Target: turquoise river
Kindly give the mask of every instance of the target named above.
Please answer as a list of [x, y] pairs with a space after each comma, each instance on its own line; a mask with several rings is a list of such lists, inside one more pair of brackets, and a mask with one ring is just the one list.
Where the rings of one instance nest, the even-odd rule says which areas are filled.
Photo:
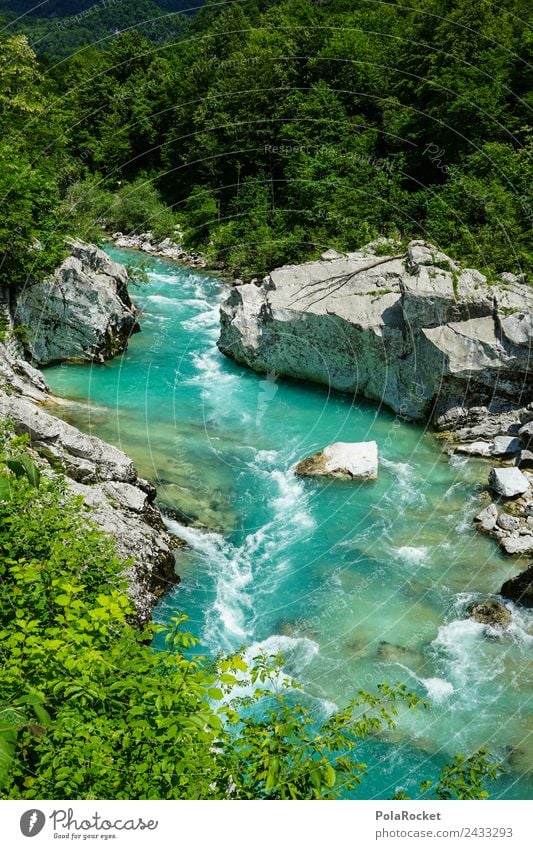
[[[531, 798], [533, 711], [531, 696], [533, 613], [513, 607], [513, 626], [499, 635], [466, 618], [468, 603], [495, 592], [522, 565], [502, 556], [493, 542], [474, 532], [471, 519], [480, 508], [488, 470], [486, 463], [450, 457], [427, 429], [401, 421], [385, 409], [311, 385], [258, 375], [241, 367], [217, 352], [218, 303], [227, 289], [218, 278], [155, 259], [148, 260], [149, 282], [132, 288], [143, 330], [133, 337], [126, 354], [102, 366], [63, 365], [45, 370], [53, 391], [71, 402], [58, 407], [57, 414], [122, 448], [133, 458], [140, 474], [157, 484], [159, 504], [171, 510], [170, 529], [190, 543], [177, 560], [181, 583], [160, 602], [155, 618], [163, 622], [178, 610], [187, 613], [205, 652], [213, 654], [246, 646], [249, 657], [263, 651], [284, 653], [286, 671], [302, 683], [305, 697], [320, 717], [355, 695], [359, 688], [372, 689], [381, 681], [403, 682], [430, 701], [431, 709], [404, 712], [396, 730], [366, 745], [364, 756], [370, 767], [360, 793], [367, 798], [390, 798], [398, 787], [416, 797], [420, 778], [434, 777], [446, 759], [484, 744], [503, 759], [507, 768], [492, 795], [510, 798]], [[361, 484], [295, 478], [294, 463], [333, 441], [377, 440], [380, 456], [379, 480]], [[110, 249], [114, 258], [131, 263], [137, 255]]]

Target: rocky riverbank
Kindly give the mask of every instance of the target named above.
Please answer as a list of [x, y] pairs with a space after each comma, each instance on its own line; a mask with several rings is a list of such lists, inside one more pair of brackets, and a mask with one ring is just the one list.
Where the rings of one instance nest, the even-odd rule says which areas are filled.
[[[95, 437], [87, 435], [52, 414], [54, 402], [59, 403], [50, 393], [42, 374], [23, 358], [23, 348], [39, 363], [68, 359], [82, 359], [99, 362], [125, 346], [129, 334], [136, 327], [135, 310], [127, 292], [127, 271], [95, 247], [76, 241], [71, 255], [39, 292], [37, 285], [17, 296], [3, 294], [4, 340], [0, 344], [0, 416], [10, 422], [13, 434], [28, 434], [34, 458], [44, 471], [53, 470], [63, 475], [69, 492], [82, 496], [90, 518], [115, 540], [118, 553], [130, 563], [125, 573], [140, 623], [148, 621], [157, 599], [177, 581], [174, 550], [185, 543], [167, 532], [160, 512], [154, 504], [156, 490], [149, 482], [139, 478], [131, 460], [120, 450]], [[25, 316], [34, 332], [31, 342], [18, 340], [15, 330], [21, 315]]]
[[403, 418], [428, 421], [446, 442], [446, 450], [490, 459], [492, 468], [488, 468], [487, 497], [491, 502], [476, 523], [480, 530], [491, 534], [508, 554], [533, 556], [533, 374], [530, 364], [533, 336], [533, 289], [517, 276], [506, 274], [491, 280], [475, 269], [465, 268], [430, 244], [413, 240], [403, 252], [386, 240], [380, 240], [345, 256], [329, 250], [317, 261], [275, 269], [263, 281], [235, 287], [222, 305], [219, 347], [223, 353], [259, 372], [309, 380], [385, 404]]
[[148, 254], [179, 262], [194, 268], [207, 269], [207, 263], [204, 257], [199, 253], [191, 253], [185, 250], [181, 244], [170, 238], [159, 240], [150, 232], [138, 234], [124, 234], [119, 231], [111, 235], [112, 241], [116, 247], [141, 251]]

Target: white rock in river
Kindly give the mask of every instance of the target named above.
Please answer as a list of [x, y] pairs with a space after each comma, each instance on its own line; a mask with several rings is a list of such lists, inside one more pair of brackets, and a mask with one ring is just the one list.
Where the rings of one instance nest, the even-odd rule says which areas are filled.
[[489, 457], [492, 453], [492, 444], [486, 441], [476, 441], [476, 442], [464, 444], [458, 444], [455, 449], [457, 453], [478, 456]]
[[378, 449], [375, 441], [353, 443], [345, 442], [338, 442], [327, 446], [321, 451], [301, 461], [296, 467], [295, 471], [298, 476], [326, 476], [344, 479], [357, 480], [372, 480], [377, 478], [378, 470]]
[[509, 498], [524, 494], [529, 488], [529, 482], [523, 473], [516, 467], [508, 467], [504, 468], [493, 468], [490, 473], [489, 478], [489, 482], [493, 489], [499, 494], [505, 497]]

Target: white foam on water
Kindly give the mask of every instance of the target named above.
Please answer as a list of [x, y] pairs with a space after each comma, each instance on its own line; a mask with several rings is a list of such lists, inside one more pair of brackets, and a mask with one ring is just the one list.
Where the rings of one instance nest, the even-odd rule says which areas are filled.
[[[191, 546], [203, 562], [214, 583], [215, 591], [215, 600], [210, 610], [206, 612], [203, 643], [215, 651], [236, 649], [252, 636], [255, 616], [255, 606], [263, 595], [262, 590], [266, 584], [270, 593], [275, 590], [276, 584], [290, 564], [290, 560], [283, 552], [286, 546], [293, 543], [303, 534], [307, 535], [314, 523], [307, 509], [307, 497], [303, 486], [290, 471], [273, 470], [265, 473], [278, 490], [268, 503], [272, 517], [259, 528], [246, 536], [241, 545], [234, 545], [219, 534], [203, 532], [197, 529], [183, 526], [172, 520], [167, 520], [167, 527]], [[253, 598], [248, 594], [248, 588], [254, 580], [256, 588]]]
[[395, 503], [405, 504], [425, 501], [423, 490], [416, 478], [416, 470], [409, 463], [397, 461], [393, 461], [385, 457], [380, 456], [379, 461], [381, 465], [394, 475], [395, 481], [389, 492], [385, 496], [385, 500]]
[[459, 619], [440, 627], [437, 636], [431, 645], [437, 658], [438, 665], [443, 669], [445, 678], [453, 683], [459, 701], [471, 711], [476, 703], [480, 703], [487, 699], [494, 700], [505, 685], [503, 675], [505, 668], [503, 652], [496, 656], [491, 651], [491, 642], [487, 638], [487, 633], [494, 632], [494, 636], [501, 636], [501, 633], [471, 619]]
[[214, 331], [213, 336], [218, 338], [219, 330], [219, 312], [218, 307], [205, 309], [192, 317], [182, 321], [181, 325], [184, 329], [194, 331], [211, 329]]
[[167, 271], [148, 271], [147, 276], [150, 281], [153, 280], [159, 283], [163, 277], [165, 284], [183, 284], [183, 276], [179, 274], [172, 274], [165, 272]]
[[469, 461], [469, 455], [465, 455], [454, 453], [449, 455], [449, 465], [455, 468], [460, 469], [466, 467]]
[[207, 300], [203, 297], [197, 298], [188, 298], [180, 300], [180, 304], [184, 306], [190, 306], [202, 311], [203, 312], [209, 311], [210, 312], [218, 312], [218, 305], [214, 306]]
[[[241, 698], [252, 696], [256, 691], [261, 690], [269, 692], [281, 692], [291, 687], [292, 682], [312, 661], [319, 653], [319, 647], [317, 643], [305, 637], [293, 637], [275, 634], [263, 640], [252, 643], [243, 653], [243, 658], [249, 668], [246, 672], [238, 671], [234, 673], [238, 683], [224, 699]], [[282, 654], [282, 664], [264, 681], [257, 680], [254, 684], [250, 679], [250, 673], [255, 661], [267, 657], [272, 659]], [[338, 707], [328, 700], [318, 699], [323, 713], [328, 716]]]
[[147, 295], [146, 300], [154, 303], [170, 305], [181, 306], [183, 302], [181, 299], [171, 298], [170, 297], [158, 294]]
[[271, 466], [278, 461], [279, 456], [279, 452], [276, 450], [260, 450], [255, 452], [255, 457], [253, 462], [260, 468], [264, 466]]
[[253, 551], [253, 544], [246, 552], [241, 548], [237, 548], [217, 533], [210, 533], [182, 525], [176, 521], [167, 519], [165, 522], [170, 531], [185, 540], [204, 563], [207, 570], [215, 579], [215, 600], [211, 610], [207, 611], [205, 630], [205, 642], [217, 652], [222, 648], [229, 650], [236, 648], [252, 635], [245, 621], [251, 610], [251, 599], [245, 590], [252, 579], [252, 563], [250, 555]]
[[319, 653], [319, 644], [307, 637], [297, 637], [274, 634], [263, 640], [251, 644], [245, 653], [244, 658], [250, 663], [256, 656], [265, 655], [269, 656], [283, 654], [285, 668], [294, 668], [295, 672], [302, 668], [306, 668]]
[[430, 678], [420, 678], [419, 681], [424, 686], [431, 701], [435, 704], [442, 704], [455, 690], [453, 684], [446, 680], [438, 677], [432, 677]]
[[456, 481], [450, 485], [444, 492], [441, 497], [444, 499], [450, 498], [457, 490], [461, 491], [464, 487], [464, 481]]
[[[220, 390], [222, 382], [226, 387], [231, 384], [238, 385], [239, 379], [239, 375], [228, 371], [223, 371], [222, 355], [215, 346], [200, 353], [193, 353], [191, 356], [194, 367], [197, 373], [188, 379], [186, 383], [190, 385], [199, 385], [203, 387], [205, 397], [213, 396], [219, 406], [221, 402]], [[226, 394], [223, 400], [227, 403], [229, 399]]]
[[430, 562], [429, 549], [423, 546], [419, 547], [411, 546], [402, 546], [394, 550], [395, 554], [408, 565], [416, 567], [421, 566], [428, 567], [432, 564]]
[[275, 511], [282, 522], [286, 523], [289, 515], [293, 523], [304, 529], [314, 528], [315, 522], [307, 508], [307, 501], [303, 484], [298, 480], [292, 471], [285, 472], [274, 470], [270, 473], [272, 479], [278, 486], [280, 493], [269, 502], [269, 506]]
[[[520, 648], [529, 650], [533, 644], [533, 610], [515, 604], [511, 601], [499, 596], [494, 596], [494, 599], [504, 606], [511, 614], [513, 620], [504, 628], [493, 628], [488, 625], [479, 624], [483, 632], [500, 640], [505, 639], [514, 643]], [[487, 598], [487, 594], [482, 594], [473, 592], [457, 593], [454, 608], [458, 616], [462, 617], [461, 621], [473, 621], [467, 619], [467, 608], [474, 602], [478, 602]]]

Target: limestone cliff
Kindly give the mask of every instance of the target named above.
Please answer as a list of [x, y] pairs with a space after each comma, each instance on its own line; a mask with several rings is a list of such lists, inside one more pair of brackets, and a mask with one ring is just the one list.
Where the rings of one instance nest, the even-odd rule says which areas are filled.
[[14, 323], [22, 328], [23, 345], [35, 365], [44, 365], [70, 360], [101, 362], [124, 350], [132, 333], [139, 330], [135, 309], [130, 299], [127, 286], [128, 274], [125, 267], [115, 262], [98, 247], [76, 240], [68, 244], [70, 254], [52, 276], [43, 283], [29, 284], [15, 296]]
[[[341, 391], [357, 394], [382, 403], [408, 418], [432, 420], [440, 427], [458, 426], [473, 407], [494, 411], [516, 409], [533, 400], [533, 374], [529, 368], [533, 335], [533, 289], [513, 278], [490, 283], [478, 270], [464, 268], [429, 244], [413, 240], [404, 253], [377, 257], [375, 244], [345, 256], [328, 251], [320, 261], [278, 268], [257, 285], [251, 282], [234, 288], [221, 308], [221, 333], [219, 345], [222, 352], [258, 371], [271, 372], [322, 383]], [[388, 246], [382, 240], [379, 253]]]

